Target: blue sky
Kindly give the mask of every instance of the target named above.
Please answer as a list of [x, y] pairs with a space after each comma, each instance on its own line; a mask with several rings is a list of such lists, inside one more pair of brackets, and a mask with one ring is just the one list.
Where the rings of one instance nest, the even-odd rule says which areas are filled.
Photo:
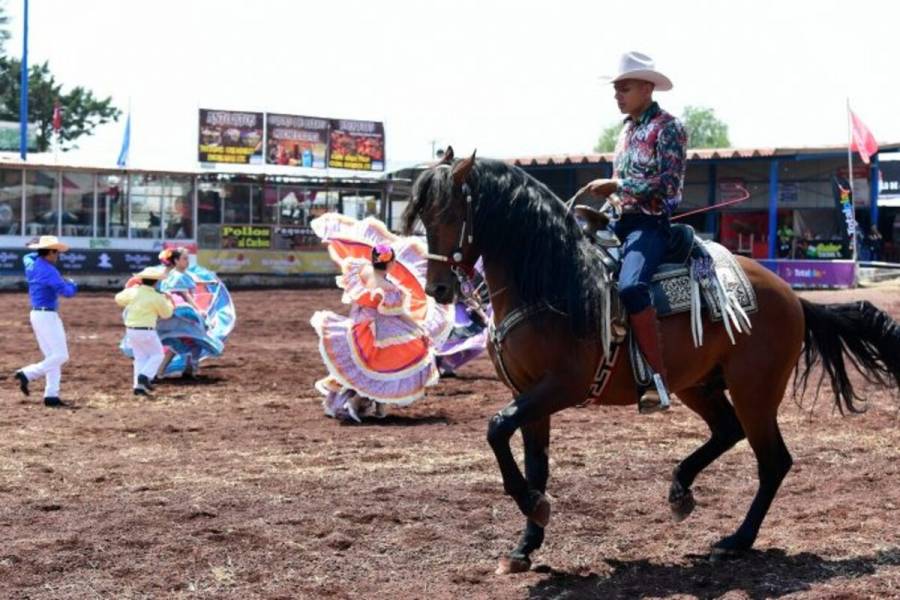
[[[486, 1], [298, 2], [286, 0], [155, 0], [31, 0], [30, 60], [47, 61], [64, 85], [84, 85], [133, 110], [132, 165], [196, 168], [197, 108], [238, 109], [385, 121], [389, 161], [410, 161], [430, 159], [432, 141], [492, 157], [589, 152], [603, 127], [619, 119], [610, 88], [597, 77], [612, 70], [621, 52], [636, 49], [652, 55], [675, 82], [675, 90], [657, 96], [664, 107], [678, 114], [686, 104], [712, 107], [728, 125], [735, 146], [797, 146], [846, 143], [846, 97], [880, 141], [900, 141], [900, 126], [895, 106], [900, 94], [896, 42], [900, 3], [859, 1], [704, 1], [584, 2]], [[105, 125], [93, 138], [84, 140], [75, 159], [114, 165], [124, 124]], [[21, 0], [6, 0], [6, 9], [13, 21], [8, 53], [20, 54]]]

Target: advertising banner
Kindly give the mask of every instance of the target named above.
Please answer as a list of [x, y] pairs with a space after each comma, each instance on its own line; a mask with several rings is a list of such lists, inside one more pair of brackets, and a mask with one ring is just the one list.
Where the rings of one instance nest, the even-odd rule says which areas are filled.
[[199, 109], [199, 135], [198, 158], [199, 162], [243, 164], [263, 164], [263, 114], [255, 112], [242, 112]]
[[[62, 274], [66, 276], [76, 276], [81, 273], [86, 274], [110, 274], [121, 275], [138, 272], [148, 266], [158, 264], [158, 251], [138, 251], [91, 249], [72, 249], [67, 252], [60, 254], [57, 266]], [[0, 253], [0, 274], [24, 274], [23, 256], [33, 251], [28, 249], [2, 249]]]
[[225, 248], [248, 249], [268, 249], [272, 248], [272, 227], [264, 225], [221, 225], [220, 232], [221, 246]]
[[275, 248], [286, 249], [319, 249], [323, 247], [321, 239], [315, 234], [309, 226], [290, 225], [288, 226], [280, 226], [275, 228]]
[[879, 193], [879, 198], [894, 198], [900, 195], [900, 161], [888, 161], [882, 160], [879, 165], [879, 174], [880, 178]]
[[853, 287], [855, 280], [855, 263], [851, 261], [780, 260], [762, 260], [760, 263], [775, 273], [794, 288], [846, 288]]
[[289, 275], [320, 275], [337, 274], [338, 269], [326, 251], [252, 251], [230, 250], [205, 250], [201, 249], [198, 254], [198, 263], [209, 269], [221, 274], [266, 274]]
[[838, 176], [832, 177], [832, 188], [835, 205], [842, 216], [845, 227], [841, 229], [842, 243], [846, 246], [847, 250], [845, 256], [849, 258], [852, 254], [852, 249], [857, 237], [857, 223], [855, 219], [855, 210], [853, 198], [853, 192], [848, 181]]
[[313, 168], [325, 168], [326, 164], [329, 135], [329, 120], [323, 118], [266, 113], [266, 163], [271, 164]]
[[335, 168], [370, 171], [383, 171], [385, 167], [385, 140], [383, 122], [332, 119], [331, 124], [328, 167]]

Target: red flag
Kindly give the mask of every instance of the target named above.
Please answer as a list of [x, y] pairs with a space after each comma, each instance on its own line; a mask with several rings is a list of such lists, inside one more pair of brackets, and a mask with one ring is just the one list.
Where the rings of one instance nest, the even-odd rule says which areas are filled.
[[873, 134], [857, 116], [848, 108], [851, 120], [851, 150], [858, 151], [864, 163], [868, 164], [870, 161], [870, 157], [878, 152], [878, 145]]
[[62, 113], [61, 108], [59, 102], [55, 102], [54, 106], [52, 120], [52, 127], [53, 131], [58, 133], [60, 131], [62, 124]]

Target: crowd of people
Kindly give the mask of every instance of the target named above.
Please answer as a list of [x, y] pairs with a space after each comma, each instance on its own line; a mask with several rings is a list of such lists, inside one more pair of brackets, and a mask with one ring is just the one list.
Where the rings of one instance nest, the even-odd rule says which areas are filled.
[[[790, 222], [785, 220], [777, 230], [778, 248], [778, 258], [803, 259], [822, 259], [849, 258], [850, 251], [844, 243], [833, 238], [819, 239], [808, 230], [801, 233], [795, 231]], [[864, 236], [860, 233], [857, 237], [857, 255], [860, 260], [867, 261], [878, 261], [883, 260], [884, 252], [884, 239], [877, 226], [872, 224]]]

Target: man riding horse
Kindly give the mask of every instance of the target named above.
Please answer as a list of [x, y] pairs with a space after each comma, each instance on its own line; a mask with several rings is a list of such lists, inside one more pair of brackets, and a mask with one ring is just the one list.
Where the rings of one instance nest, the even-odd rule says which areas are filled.
[[629, 321], [638, 346], [654, 373], [653, 379], [656, 389], [644, 389], [639, 402], [640, 412], [645, 413], [668, 409], [669, 405], [667, 379], [661, 351], [661, 340], [656, 311], [651, 302], [650, 283], [652, 277], [663, 260], [669, 237], [669, 217], [681, 199], [685, 169], [687, 135], [680, 121], [662, 109], [653, 99], [653, 90], [666, 91], [673, 87], [669, 78], [657, 71], [651, 58], [638, 52], [628, 52], [621, 57], [618, 74], [612, 78], [619, 110], [627, 116], [615, 149], [613, 178], [593, 180], [585, 189], [594, 196], [607, 198], [622, 211], [622, 217], [615, 226], [615, 231], [622, 243], [622, 265], [619, 277], [619, 296], [629, 316]]

